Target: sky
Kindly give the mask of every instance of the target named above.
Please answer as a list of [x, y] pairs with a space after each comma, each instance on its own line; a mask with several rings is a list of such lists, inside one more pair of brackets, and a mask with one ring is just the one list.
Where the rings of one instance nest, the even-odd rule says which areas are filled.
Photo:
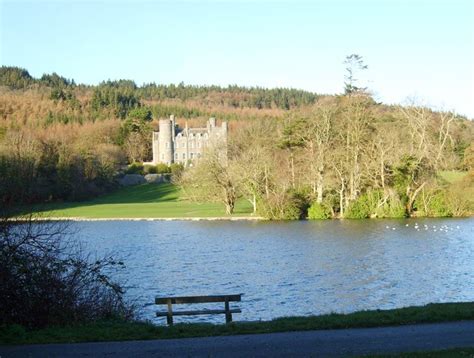
[[398, 0], [268, 1], [73, 1], [44, 1], [0, 0], [0, 64], [26, 68], [35, 77], [54, 72], [80, 83], [95, 84], [108, 79], [132, 79], [138, 84], [153, 82], [165, 84], [173, 83], [259, 86], [264, 87], [291, 87], [327, 94], [342, 93], [344, 85], [345, 56], [355, 53], [361, 55], [369, 68], [360, 76], [376, 99], [387, 104], [414, 102], [443, 110], [451, 110], [474, 119], [474, 0]]

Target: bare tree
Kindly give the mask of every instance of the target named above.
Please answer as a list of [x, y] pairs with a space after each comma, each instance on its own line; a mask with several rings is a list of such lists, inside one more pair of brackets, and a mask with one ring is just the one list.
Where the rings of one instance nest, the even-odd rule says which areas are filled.
[[239, 192], [239, 186], [238, 177], [235, 172], [234, 162], [223, 154], [223, 149], [218, 144], [207, 149], [200, 160], [192, 167], [185, 171], [180, 178], [178, 183], [183, 186], [187, 194], [196, 200], [202, 201], [206, 200], [222, 202], [225, 206], [225, 210], [228, 215], [233, 213]]

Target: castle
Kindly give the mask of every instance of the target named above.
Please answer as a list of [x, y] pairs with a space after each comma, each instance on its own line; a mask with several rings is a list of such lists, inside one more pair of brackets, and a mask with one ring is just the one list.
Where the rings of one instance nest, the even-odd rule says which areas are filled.
[[168, 165], [172, 163], [181, 163], [185, 166], [197, 160], [203, 156], [206, 148], [220, 144], [225, 148], [227, 144], [227, 122], [223, 122], [220, 126], [216, 126], [216, 119], [212, 118], [208, 119], [206, 128], [188, 128], [187, 123], [183, 130], [176, 125], [174, 116], [172, 114], [169, 119], [163, 119], [159, 120], [159, 132], [153, 131], [152, 143], [153, 159], [152, 164], [164, 163]]

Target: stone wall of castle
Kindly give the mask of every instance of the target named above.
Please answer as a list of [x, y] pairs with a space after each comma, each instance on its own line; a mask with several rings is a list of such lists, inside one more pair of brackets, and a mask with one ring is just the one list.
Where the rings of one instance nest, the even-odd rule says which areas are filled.
[[206, 148], [219, 144], [226, 148], [228, 131], [227, 122], [223, 122], [221, 126], [217, 126], [215, 118], [210, 118], [207, 122], [206, 128], [187, 128], [181, 129], [176, 126], [174, 116], [170, 116], [170, 119], [159, 120], [159, 132], [153, 132], [152, 142], [153, 154], [153, 164], [164, 163], [168, 165], [172, 163], [180, 163], [186, 165], [200, 159], [204, 155]]

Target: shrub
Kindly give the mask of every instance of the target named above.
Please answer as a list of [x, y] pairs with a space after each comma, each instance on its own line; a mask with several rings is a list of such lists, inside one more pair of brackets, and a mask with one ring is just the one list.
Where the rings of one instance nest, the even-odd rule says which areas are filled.
[[364, 194], [354, 201], [350, 203], [345, 214], [345, 218], [356, 219], [369, 218], [372, 212], [371, 198], [368, 194]]
[[144, 168], [144, 173], [147, 174], [157, 174], [158, 172], [157, 167], [153, 165], [145, 165]]
[[184, 165], [180, 163], [172, 163], [170, 166], [170, 171], [173, 177], [173, 179], [178, 179], [181, 175], [184, 170]]
[[308, 219], [327, 219], [331, 218], [331, 212], [325, 205], [315, 202], [309, 207], [308, 212]]
[[169, 166], [163, 163], [160, 163], [156, 165], [157, 173], [160, 174], [166, 174], [171, 172], [171, 170]]
[[143, 164], [136, 162], [132, 162], [128, 167], [125, 172], [127, 174], [139, 174], [143, 175], [144, 173], [144, 168]]
[[365, 193], [356, 200], [351, 203], [347, 209], [345, 217], [353, 219], [359, 219], [372, 217], [383, 218], [401, 218], [406, 216], [406, 209], [397, 194], [394, 190], [389, 190], [388, 192], [384, 192], [381, 190], [373, 190]]
[[133, 318], [133, 308], [123, 301], [123, 291], [120, 285], [110, 279], [108, 275], [113, 269], [122, 267], [123, 263], [110, 257], [92, 260], [77, 247], [73, 245], [71, 240], [67, 240], [67, 227], [65, 223], [35, 221], [30, 217], [24, 222], [14, 222], [3, 215], [0, 219], [0, 300], [0, 325], [19, 325], [29, 328], [39, 328], [54, 325], [61, 325], [90, 322], [95, 320], [116, 318], [129, 319]]
[[463, 179], [456, 183], [451, 185], [448, 190], [446, 197], [447, 204], [452, 215], [457, 217], [468, 216], [474, 214], [474, 170], [470, 170], [467, 174]]
[[263, 216], [269, 219], [276, 220], [296, 220], [304, 218], [307, 216], [308, 202], [306, 194], [292, 190], [291, 190], [280, 193], [274, 193], [267, 199], [262, 199], [257, 202], [257, 211]]
[[438, 189], [433, 190], [427, 190], [422, 192], [417, 198], [414, 205], [417, 210], [417, 215], [421, 216], [436, 217], [447, 217], [452, 216], [452, 212], [446, 196], [445, 192]]

